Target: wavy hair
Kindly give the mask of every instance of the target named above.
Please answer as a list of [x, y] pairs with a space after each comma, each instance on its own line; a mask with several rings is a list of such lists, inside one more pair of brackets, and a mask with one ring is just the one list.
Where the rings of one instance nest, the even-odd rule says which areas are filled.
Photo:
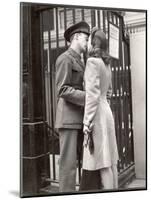
[[88, 54], [89, 57], [98, 57], [102, 58], [102, 59], [107, 66], [110, 62], [111, 58], [107, 50], [108, 48], [108, 43], [104, 32], [99, 29], [95, 27], [95, 28], [92, 29], [91, 36], [91, 43], [92, 47], [89, 51]]

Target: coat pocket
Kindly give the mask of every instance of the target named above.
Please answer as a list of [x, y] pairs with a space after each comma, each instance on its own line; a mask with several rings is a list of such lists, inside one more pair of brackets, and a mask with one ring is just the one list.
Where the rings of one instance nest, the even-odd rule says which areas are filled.
[[82, 86], [83, 82], [83, 79], [84, 73], [81, 67], [77, 65], [78, 66], [73, 65], [72, 68], [72, 82], [73, 86], [76, 85]]
[[74, 62], [72, 68], [73, 71], [78, 72], [83, 72], [83, 69], [79, 66], [77, 62]]
[[83, 120], [83, 109], [80, 107], [69, 102], [64, 102], [64, 113], [63, 124], [82, 124]]

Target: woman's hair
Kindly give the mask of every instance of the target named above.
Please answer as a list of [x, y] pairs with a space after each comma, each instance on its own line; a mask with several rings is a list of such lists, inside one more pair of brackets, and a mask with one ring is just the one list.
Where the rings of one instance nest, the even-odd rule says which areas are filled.
[[96, 27], [94, 31], [92, 29], [91, 38], [91, 43], [92, 47], [90, 51], [89, 52], [89, 57], [101, 57], [105, 64], [109, 64], [111, 59], [110, 55], [109, 55], [107, 50], [108, 48], [108, 44], [104, 31], [103, 33], [100, 29], [96, 29]]

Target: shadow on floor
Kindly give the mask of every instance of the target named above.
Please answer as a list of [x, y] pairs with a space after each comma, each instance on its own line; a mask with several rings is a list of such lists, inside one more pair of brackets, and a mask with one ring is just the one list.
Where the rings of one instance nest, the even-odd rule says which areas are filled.
[[8, 192], [14, 196], [19, 197], [20, 195], [19, 196], [19, 191], [10, 191]]

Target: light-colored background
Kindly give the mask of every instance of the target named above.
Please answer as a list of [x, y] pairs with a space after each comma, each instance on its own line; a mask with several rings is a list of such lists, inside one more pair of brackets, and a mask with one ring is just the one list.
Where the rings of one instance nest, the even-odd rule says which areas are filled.
[[[0, 62], [1, 60], [0, 67], [0, 90], [1, 94], [0, 101], [0, 135], [1, 133], [0, 142], [0, 198], [3, 199], [9, 200], [18, 198], [19, 186], [19, 119], [20, 121], [19, 114], [19, 77], [20, 79], [19, 62], [19, 1], [15, 0], [10, 0], [8, 1], [2, 1], [0, 5]], [[151, 125], [149, 124], [150, 108], [148, 103], [148, 191], [123, 192], [113, 193], [106, 193], [82, 195], [43, 197], [41, 199], [82, 199], [93, 199], [91, 198], [99, 199], [112, 200], [120, 198], [124, 200], [137, 198], [137, 200], [144, 199], [149, 199], [149, 195], [151, 194], [150, 167], [151, 169], [150, 156], [150, 143], [151, 139], [150, 135]], [[148, 50], [151, 43], [149, 35], [151, 30], [151, 6], [149, 6], [149, 1], [145, 0], [141, 1], [134, 1], [128, 0], [124, 1], [116, 0], [95, 0], [95, 2], [91, 0], [56, 0], [45, 1], [45, 3], [54, 3], [80, 5], [122, 8], [148, 9]], [[148, 52], [148, 102], [150, 102], [150, 92], [151, 80], [149, 80], [150, 70], [150, 56]], [[33, 0], [32, 2], [39, 2]], [[141, 118], [143, 116], [137, 116]], [[39, 199], [38, 197], [33, 199]], [[30, 2], [30, 0], [26, 1]], [[42, 3], [43, 1], [39, 1]], [[140, 74], [136, 74], [136, 76]]]
[[146, 55], [145, 48], [146, 43], [145, 42], [145, 32], [138, 32], [134, 34], [130, 34], [130, 46], [131, 66], [131, 71], [132, 91], [132, 97], [133, 117], [133, 123], [134, 143], [134, 151], [135, 167], [136, 177], [141, 179], [145, 178], [146, 169], [145, 168], [145, 164], [146, 160], [145, 155], [146, 155], [145, 148], [146, 144], [145, 125], [146, 127], [145, 120], [145, 103], [144, 105], [145, 100], [145, 96], [146, 94], [144, 90], [145, 86], [145, 72], [146, 74], [145, 68], [146, 62], [145, 64], [145, 59]]

